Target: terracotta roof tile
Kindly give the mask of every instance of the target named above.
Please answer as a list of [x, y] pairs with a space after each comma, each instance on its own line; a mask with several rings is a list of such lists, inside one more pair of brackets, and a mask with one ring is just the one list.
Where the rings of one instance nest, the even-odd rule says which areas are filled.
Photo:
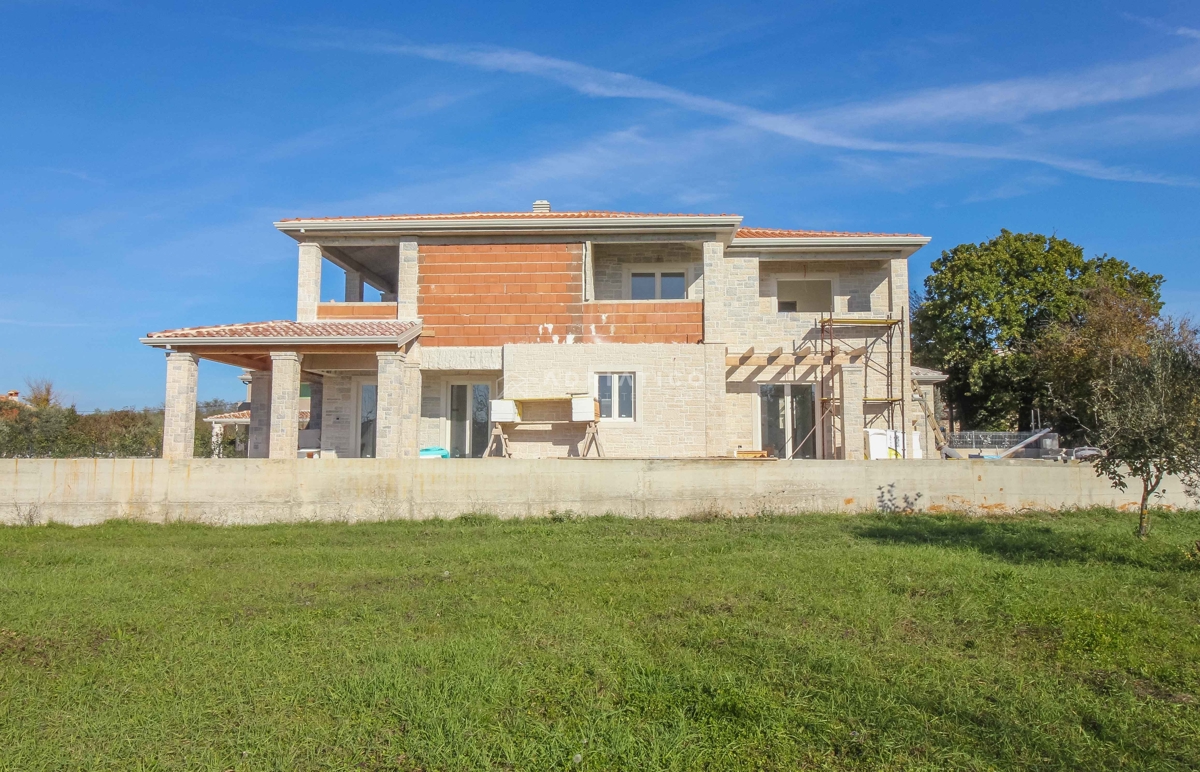
[[147, 338], [166, 338], [175, 339], [186, 338], [209, 339], [246, 338], [309, 338], [332, 337], [374, 337], [399, 336], [410, 331], [420, 323], [395, 320], [375, 320], [299, 322], [284, 320], [271, 321], [200, 327], [181, 328], [148, 333]]
[[282, 222], [355, 220], [378, 221], [465, 220], [490, 219], [575, 219], [598, 218], [630, 219], [668, 217], [732, 217], [738, 215], [726, 214], [645, 213], [585, 210], [581, 211], [535, 212], [531, 211], [511, 212], [474, 212], [431, 214], [405, 214], [350, 217], [320, 217], [286, 218]]
[[849, 232], [817, 230], [805, 230], [740, 227], [734, 236], [739, 239], [784, 238], [822, 238], [855, 237], [920, 237], [920, 234], [908, 233]]

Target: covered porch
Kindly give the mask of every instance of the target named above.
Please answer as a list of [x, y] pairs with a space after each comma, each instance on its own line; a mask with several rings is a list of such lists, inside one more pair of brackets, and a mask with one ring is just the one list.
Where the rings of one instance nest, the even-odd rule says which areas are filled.
[[[199, 359], [205, 359], [243, 368], [249, 372], [248, 458], [295, 458], [300, 455], [340, 455], [397, 458], [417, 456], [421, 391], [420, 354], [421, 322], [392, 320], [275, 321], [170, 330], [148, 334], [141, 342], [165, 351], [167, 363], [163, 458], [189, 458], [193, 456]], [[343, 393], [327, 395], [336, 405], [326, 406], [326, 382], [353, 383], [371, 380], [370, 405], [354, 398], [348, 411]], [[302, 425], [301, 384], [309, 385], [308, 424]]]

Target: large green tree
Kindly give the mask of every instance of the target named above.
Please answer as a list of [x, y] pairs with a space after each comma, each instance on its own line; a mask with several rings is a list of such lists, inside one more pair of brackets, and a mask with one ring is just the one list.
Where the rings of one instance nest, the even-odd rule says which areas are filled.
[[1144, 273], [1121, 260], [1105, 255], [1088, 259], [1079, 246], [1059, 237], [1002, 230], [996, 238], [977, 244], [963, 244], [942, 253], [925, 282], [923, 296], [912, 320], [914, 356], [918, 363], [947, 372], [946, 393], [964, 427], [999, 430], [1028, 429], [1031, 408], [1049, 406], [1047, 383], [1039, 374], [1034, 355], [1036, 343], [1048, 329], [1086, 314], [1089, 291], [1103, 284], [1114, 292], [1145, 299], [1156, 314], [1161, 307], [1160, 292], [1163, 277]]

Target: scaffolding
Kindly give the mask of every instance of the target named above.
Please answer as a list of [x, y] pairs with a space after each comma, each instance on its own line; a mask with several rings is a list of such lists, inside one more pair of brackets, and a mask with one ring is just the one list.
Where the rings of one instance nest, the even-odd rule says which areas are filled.
[[[904, 438], [902, 456], [907, 457], [908, 435], [904, 372], [897, 374], [895, 358], [899, 356], [903, 370], [904, 350], [897, 352], [895, 344], [898, 335], [902, 346], [907, 337], [904, 309], [900, 309], [900, 317], [872, 318], [838, 317], [831, 315], [821, 315], [818, 324], [820, 329], [819, 352], [822, 357], [821, 382], [825, 385], [827, 375], [833, 375], [832, 359], [840, 354], [859, 355], [864, 366], [862, 405], [882, 405], [887, 429], [895, 431], [898, 417], [901, 433]], [[821, 398], [831, 417], [831, 429], [835, 445], [839, 437], [844, 458], [846, 446], [843, 403], [850, 396], [842, 393], [841, 379], [830, 377], [829, 381], [831, 393]], [[872, 373], [883, 379], [883, 396], [871, 396]], [[849, 337], [859, 340], [866, 339], [866, 346], [843, 347]], [[877, 351], [881, 345], [884, 352]]]

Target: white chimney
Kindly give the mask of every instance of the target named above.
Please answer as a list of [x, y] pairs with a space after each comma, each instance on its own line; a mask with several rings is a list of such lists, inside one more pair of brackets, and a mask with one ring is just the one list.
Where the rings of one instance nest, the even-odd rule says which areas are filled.
[[550, 202], [547, 200], [536, 200], [532, 206], [532, 211], [536, 213], [547, 213], [552, 212]]

